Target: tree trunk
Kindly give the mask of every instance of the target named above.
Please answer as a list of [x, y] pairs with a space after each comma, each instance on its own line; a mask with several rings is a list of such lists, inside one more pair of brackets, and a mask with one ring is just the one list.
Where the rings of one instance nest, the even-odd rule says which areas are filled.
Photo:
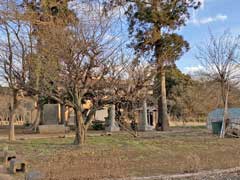
[[9, 141], [15, 141], [16, 140], [15, 137], [15, 133], [14, 118], [14, 110], [11, 108], [9, 116]]
[[75, 137], [74, 144], [77, 145], [83, 145], [85, 143], [85, 139], [86, 131], [84, 123], [83, 116], [82, 112], [80, 110], [76, 110], [75, 108], [74, 112], [75, 110], [75, 115], [76, 125], [75, 134], [76, 132]]
[[17, 99], [17, 90], [13, 90], [13, 100], [12, 104], [9, 104], [9, 141], [14, 141], [16, 140], [15, 135], [14, 117], [15, 111], [17, 107], [18, 102]]
[[32, 126], [32, 130], [35, 132], [37, 132], [37, 129], [42, 119], [43, 107], [43, 106], [39, 100], [37, 100], [37, 113], [34, 121]]
[[168, 113], [167, 105], [166, 90], [166, 85], [165, 74], [165, 70], [163, 67], [160, 73], [161, 89], [161, 103], [162, 109], [161, 107], [162, 113], [161, 111], [162, 118], [161, 116], [162, 120], [162, 123], [161, 130], [164, 131], [168, 130], [169, 126], [169, 122]]
[[225, 87], [226, 89], [225, 85], [224, 78], [221, 82], [221, 93], [223, 104], [224, 107], [226, 103], [225, 104], [226, 98], [226, 94], [225, 89], [226, 91]]
[[161, 93], [159, 93], [158, 96], [159, 96], [158, 101], [158, 121], [156, 129], [159, 130], [161, 130], [162, 124], [162, 105], [161, 101], [162, 103], [161, 97]]
[[220, 138], [224, 138], [225, 136], [226, 123], [228, 118], [228, 99], [230, 86], [228, 82], [227, 84], [227, 88], [225, 92], [226, 92], [226, 94], [224, 98], [223, 97], [224, 101], [224, 104], [225, 102], [224, 107], [224, 112], [222, 126], [220, 136]]
[[36, 132], [38, 127], [40, 123], [40, 119], [41, 109], [38, 105], [37, 109], [37, 113], [33, 124], [32, 129], [35, 133]]
[[158, 125], [157, 129], [162, 129], [160, 130], [164, 131], [168, 130], [169, 126], [168, 110], [167, 107], [166, 89], [165, 71], [164, 67], [162, 65], [158, 70], [159, 77], [158, 78], [158, 83], [160, 86], [159, 92], [158, 107]]

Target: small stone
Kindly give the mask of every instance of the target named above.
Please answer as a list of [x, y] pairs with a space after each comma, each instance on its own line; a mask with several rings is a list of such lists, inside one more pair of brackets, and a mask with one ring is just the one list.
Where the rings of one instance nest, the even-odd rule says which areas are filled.
[[113, 134], [108, 132], [106, 134], [107, 136], [111, 136]]

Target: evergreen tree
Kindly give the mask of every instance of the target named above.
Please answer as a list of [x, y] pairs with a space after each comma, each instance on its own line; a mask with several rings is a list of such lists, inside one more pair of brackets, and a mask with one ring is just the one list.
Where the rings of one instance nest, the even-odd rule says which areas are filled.
[[38, 110], [38, 114], [34, 123], [33, 128], [36, 129], [41, 119], [41, 112], [43, 108], [43, 104], [50, 100], [48, 96], [54, 89], [56, 89], [54, 82], [59, 78], [59, 70], [60, 66], [59, 62], [59, 58], [56, 52], [58, 51], [54, 39], [59, 37], [61, 33], [59, 32], [67, 32], [70, 26], [77, 22], [77, 18], [75, 13], [70, 9], [68, 4], [71, 0], [24, 0], [22, 4], [24, 8], [24, 20], [29, 22], [31, 25], [32, 44], [33, 49], [31, 53], [27, 57], [28, 76], [29, 81], [27, 87], [32, 87], [26, 90], [33, 95], [37, 94]]
[[151, 0], [149, 1], [135, 0], [130, 4], [126, 13], [128, 17], [129, 23], [129, 32], [133, 39], [131, 45], [134, 49], [137, 55], [143, 57], [148, 56], [152, 56], [152, 61], [157, 70], [157, 74], [159, 75], [159, 81], [158, 83], [160, 86], [159, 92], [160, 94], [158, 102], [159, 114], [159, 121], [158, 125], [161, 126], [161, 130], [168, 130], [168, 120], [167, 107], [166, 92], [165, 73], [165, 69], [166, 65], [172, 64], [189, 48], [188, 44], [183, 38], [183, 37], [175, 33], [175, 30], [185, 25], [186, 20], [190, 17], [189, 9], [193, 8], [195, 9], [199, 7], [200, 3], [193, 0]]

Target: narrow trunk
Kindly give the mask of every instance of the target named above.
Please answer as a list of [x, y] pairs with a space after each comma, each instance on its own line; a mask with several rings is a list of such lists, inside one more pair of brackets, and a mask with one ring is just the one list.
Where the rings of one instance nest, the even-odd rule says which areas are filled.
[[41, 102], [39, 102], [39, 98], [37, 98], [37, 113], [32, 126], [32, 130], [35, 132], [37, 132], [37, 129], [42, 119], [43, 108], [43, 104], [42, 106]]
[[37, 113], [33, 124], [32, 129], [35, 133], [36, 132], [38, 127], [40, 123], [40, 121], [41, 109], [38, 105], [37, 109]]
[[77, 145], [83, 145], [85, 142], [85, 136], [86, 132], [84, 123], [83, 116], [82, 112], [80, 110], [76, 110], [75, 108], [74, 112], [75, 110], [75, 118], [76, 122], [75, 137], [74, 144]]
[[15, 141], [16, 140], [15, 137], [15, 133], [14, 118], [14, 110], [12, 109], [10, 109], [9, 116], [9, 141]]
[[224, 104], [225, 102], [224, 106], [224, 110], [223, 119], [221, 131], [220, 136], [220, 138], [224, 138], [225, 136], [226, 124], [228, 117], [228, 103], [229, 89], [230, 89], [229, 84], [227, 84], [227, 88], [225, 98], [223, 98], [224, 100]]
[[159, 96], [158, 101], [158, 121], [156, 129], [159, 130], [161, 129], [162, 125], [162, 103], [160, 102], [162, 102], [161, 98], [162, 100], [160, 90], [158, 96]]
[[15, 133], [14, 118], [15, 110], [16, 110], [18, 102], [17, 101], [17, 91], [15, 90], [13, 90], [13, 103], [11, 104], [9, 104], [9, 141], [13, 141], [17, 140], [15, 138]]
[[226, 95], [225, 90], [226, 86], [225, 88], [225, 83], [223, 79], [221, 82], [221, 92], [223, 104], [224, 107], [226, 103], [225, 104]]

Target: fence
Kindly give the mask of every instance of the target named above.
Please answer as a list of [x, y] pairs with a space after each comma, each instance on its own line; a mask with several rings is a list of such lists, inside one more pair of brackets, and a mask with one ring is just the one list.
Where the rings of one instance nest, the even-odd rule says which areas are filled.
[[[0, 126], [8, 126], [9, 124], [9, 114], [7, 113], [1, 113], [0, 116]], [[25, 119], [23, 115], [19, 114], [15, 114], [14, 117], [14, 125], [23, 125], [25, 124], [25, 120], [23, 119]]]

